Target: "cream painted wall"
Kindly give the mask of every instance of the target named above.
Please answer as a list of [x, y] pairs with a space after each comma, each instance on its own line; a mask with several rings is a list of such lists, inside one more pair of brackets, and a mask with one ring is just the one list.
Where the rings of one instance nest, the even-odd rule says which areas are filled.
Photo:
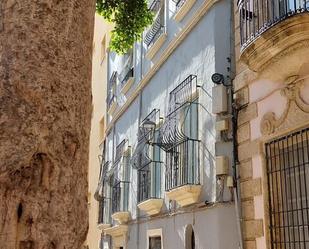
[[[94, 39], [93, 43], [92, 74], [92, 104], [93, 106], [90, 139], [89, 162], [88, 178], [89, 184], [88, 202], [89, 214], [89, 227], [87, 239], [84, 245], [88, 245], [89, 249], [95, 249], [99, 248], [99, 244], [101, 233], [99, 229], [97, 229], [98, 211], [98, 203], [94, 198], [94, 194], [97, 187], [100, 168], [98, 157], [102, 152], [99, 146], [102, 142], [104, 137], [104, 132], [102, 132], [102, 121], [103, 117], [105, 121], [106, 100], [107, 72], [107, 61], [106, 50], [110, 37], [110, 33], [112, 25], [106, 22], [103, 18], [96, 14], [95, 19]], [[105, 37], [105, 48], [103, 52], [102, 42]]]

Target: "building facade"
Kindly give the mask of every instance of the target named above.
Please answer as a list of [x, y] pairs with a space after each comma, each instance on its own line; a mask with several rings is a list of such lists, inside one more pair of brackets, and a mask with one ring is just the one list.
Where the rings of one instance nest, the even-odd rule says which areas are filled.
[[238, 151], [240, 183], [244, 246], [251, 249], [272, 248], [309, 248], [309, 233], [308, 228], [309, 212], [309, 139], [309, 66], [308, 61], [309, 1], [271, 1], [241, 0], [235, 2], [235, 36], [236, 76], [234, 82], [235, 96], [238, 107]]
[[235, 179], [233, 150], [232, 93], [231, 80], [234, 48], [233, 11], [233, 3], [228, 0], [154, 0], [149, 2], [149, 7], [154, 13], [154, 24], [144, 32], [142, 41], [136, 42], [132, 50], [123, 55], [118, 55], [110, 50], [107, 55], [108, 69], [106, 135], [100, 154], [102, 159], [97, 197], [100, 207], [100, 218], [98, 226], [102, 233], [100, 248], [127, 249], [157, 249], [161, 248], [176, 249], [204, 249], [239, 248], [241, 242], [236, 209], [233, 200], [235, 198], [233, 178]]
[[85, 247], [90, 249], [99, 248], [99, 244], [101, 236], [101, 232], [97, 227], [100, 218], [99, 213], [99, 205], [97, 201], [97, 190], [100, 171], [100, 166], [99, 162], [101, 162], [103, 158], [97, 156], [101, 154], [105, 134], [106, 120], [106, 96], [107, 88], [106, 90], [107, 82], [106, 83], [107, 75], [107, 47], [110, 37], [110, 32], [112, 28], [112, 25], [106, 22], [103, 18], [96, 14], [95, 19], [93, 46], [92, 69], [92, 115], [89, 148], [88, 188], [89, 190], [88, 197], [89, 225], [87, 239], [85, 243]]

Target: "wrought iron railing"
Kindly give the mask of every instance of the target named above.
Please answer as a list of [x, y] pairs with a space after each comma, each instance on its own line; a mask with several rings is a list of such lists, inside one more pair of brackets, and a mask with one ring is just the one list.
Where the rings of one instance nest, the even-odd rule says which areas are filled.
[[[174, 146], [188, 139], [196, 139], [196, 136], [191, 137], [191, 134], [188, 133], [184, 123], [190, 119], [191, 117], [187, 115], [194, 105], [197, 113], [197, 103], [195, 103], [197, 96], [195, 93], [197, 92], [197, 77], [194, 75], [189, 75], [186, 79], [179, 84], [175, 89], [170, 92], [169, 104], [168, 113], [163, 124], [160, 129], [160, 133], [159, 146], [166, 151], [170, 151]], [[197, 124], [198, 126], [197, 114], [194, 124], [189, 120], [190, 126], [193, 126], [189, 130], [193, 130], [197, 131], [198, 129]]]
[[105, 198], [100, 201], [99, 202], [99, 211], [98, 220], [98, 224], [109, 224], [111, 223], [110, 206], [110, 200], [109, 198]]
[[100, 202], [99, 209], [99, 217], [98, 224], [111, 224], [110, 204], [110, 200], [109, 198], [105, 198], [104, 200]]
[[121, 82], [122, 87], [126, 84], [129, 79], [129, 78], [134, 77], [134, 68], [132, 68], [134, 67], [130, 68], [124, 77]]
[[129, 184], [131, 184], [127, 181], [122, 181], [116, 180], [112, 188], [112, 213], [128, 211], [129, 189]]
[[161, 162], [158, 162], [152, 161], [150, 162], [139, 169], [138, 170], [138, 202], [142, 202], [149, 199], [156, 199], [161, 197], [160, 191], [161, 185]]
[[107, 108], [109, 108], [111, 106], [114, 101], [116, 101], [116, 89], [117, 79], [117, 75], [118, 75], [116, 71], [114, 71], [109, 81], [108, 89], [107, 100], [106, 98]]
[[196, 140], [189, 139], [179, 144], [177, 144], [169, 150], [166, 154], [166, 161], [165, 184], [165, 190], [168, 191], [181, 186], [186, 185], [196, 185], [200, 184], [200, 141]]
[[157, 12], [160, 10], [161, 4], [161, 0], [153, 0], [149, 6], [149, 10], [156, 13]]
[[252, 42], [263, 33], [278, 23], [286, 19], [291, 17], [305, 12], [309, 12], [309, 0], [239, 0], [240, 25], [240, 29], [241, 49], [244, 49]]
[[189, 75], [186, 79], [181, 82], [177, 87], [170, 92], [169, 107], [169, 114], [173, 113], [171, 112], [176, 112], [179, 108], [183, 107], [186, 103], [191, 102], [192, 102], [193, 98], [194, 98], [193, 93], [195, 93], [197, 89], [197, 76], [195, 75]]
[[116, 102], [116, 95], [114, 93], [110, 92], [109, 92], [107, 96], [107, 107], [110, 108], [110, 107], [115, 100]]
[[176, 11], [178, 11], [184, 4], [187, 0], [173, 0], [175, 3], [176, 7]]
[[164, 31], [164, 11], [163, 7], [160, 11], [160, 12], [155, 19], [154, 22], [147, 32], [144, 39], [144, 43], [148, 46], [146, 47], [151, 47], [159, 37]]
[[277, 139], [265, 144], [266, 156], [269, 200], [270, 232], [271, 248], [274, 249], [278, 248], [301, 249], [309, 248], [309, 127], [300, 131], [295, 132], [291, 134]]
[[128, 140], [126, 139], [124, 139], [117, 145], [116, 150], [115, 159], [114, 164], [118, 163], [120, 160], [124, 155], [125, 149], [126, 149]]

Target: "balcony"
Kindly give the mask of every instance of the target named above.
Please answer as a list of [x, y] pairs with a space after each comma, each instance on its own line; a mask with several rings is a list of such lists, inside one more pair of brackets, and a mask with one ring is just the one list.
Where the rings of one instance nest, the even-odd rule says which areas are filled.
[[151, 60], [161, 47], [165, 41], [167, 37], [164, 26], [164, 8], [161, 7], [159, 11], [155, 16], [154, 22], [147, 32], [144, 39], [144, 43], [147, 45], [147, 49], [146, 58], [150, 60], [150, 58]]
[[112, 218], [116, 221], [121, 225], [126, 224], [130, 219], [130, 213], [128, 210], [129, 189], [129, 184], [131, 184], [127, 181], [123, 181], [115, 180], [115, 182], [112, 188]]
[[110, 203], [110, 199], [108, 198], [104, 198], [104, 199], [99, 201], [99, 208], [98, 225], [98, 229], [103, 230], [111, 226], [111, 221], [109, 211]]
[[197, 79], [196, 75], [189, 75], [186, 79], [179, 84], [175, 89], [170, 92], [170, 96], [168, 113], [162, 126], [160, 129], [160, 134], [159, 145], [166, 153], [165, 189], [167, 197], [171, 200], [175, 200], [181, 206], [186, 206], [197, 202], [201, 191], [200, 180], [200, 158], [201, 144], [198, 138], [198, 102]]
[[142, 167], [142, 168], [138, 169], [138, 203], [139, 201], [138, 208], [144, 211], [149, 215], [155, 215], [160, 213], [163, 204], [163, 200], [160, 193], [161, 187], [161, 162], [154, 162], [152, 161]]
[[[302, 47], [308, 42], [309, 36], [309, 0], [291, 1], [274, 0], [272, 1], [246, 0], [239, 0], [240, 27], [241, 60], [248, 65], [251, 70], [259, 72], [263, 70], [267, 64], [271, 63], [272, 60], [276, 61], [288, 52]], [[298, 61], [296, 57], [294, 61]]]
[[199, 160], [200, 142], [196, 140], [189, 139], [173, 147], [167, 151], [166, 156], [167, 163], [166, 168], [166, 172], [165, 185], [166, 195], [170, 200], [174, 200], [181, 206], [185, 206], [193, 204], [198, 202], [199, 196], [201, 191], [200, 178]]
[[134, 81], [134, 69], [132, 66], [132, 68], [128, 70], [128, 71], [121, 82], [121, 90], [122, 94], [126, 94], [128, 92], [132, 85]]
[[174, 19], [179, 22], [181, 21], [190, 10], [196, 1], [197, 0], [174, 0], [176, 8], [176, 12], [174, 16]]
[[109, 115], [113, 115], [117, 107], [117, 100], [116, 95], [117, 81], [118, 73], [115, 71], [114, 71], [109, 81], [108, 89], [108, 93], [106, 101], [107, 103], [107, 107], [108, 113]]
[[113, 241], [113, 248], [124, 248], [124, 245], [125, 247], [127, 241], [128, 225], [117, 225], [112, 227], [104, 229], [105, 234], [109, 235], [112, 237]]

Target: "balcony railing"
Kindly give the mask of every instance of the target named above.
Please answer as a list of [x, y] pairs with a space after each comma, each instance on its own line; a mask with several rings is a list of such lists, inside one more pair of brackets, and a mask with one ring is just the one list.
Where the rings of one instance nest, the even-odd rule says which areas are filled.
[[264, 32], [280, 22], [286, 19], [299, 14], [309, 11], [309, 0], [244, 0], [239, 0], [240, 25], [240, 29], [241, 49], [243, 50]]
[[126, 84], [129, 79], [129, 78], [134, 77], [134, 68], [132, 68], [134, 67], [130, 68], [124, 77], [121, 82], [121, 85], [122, 87]]
[[184, 4], [187, 0], [173, 0], [175, 3], [176, 7], [176, 11], [178, 11]]
[[110, 207], [110, 199], [108, 198], [104, 198], [103, 200], [99, 201], [99, 211], [98, 220], [98, 224], [111, 224]]
[[116, 180], [112, 188], [112, 213], [123, 212], [128, 211], [128, 207], [129, 191], [129, 182], [127, 181], [122, 181]]
[[153, 0], [149, 6], [149, 10], [156, 13], [157, 12], [158, 12], [161, 6], [161, 0]]
[[165, 186], [165, 190], [168, 191], [181, 186], [188, 185], [200, 185], [200, 171], [199, 167], [200, 163], [200, 142], [197, 140], [192, 140], [190, 139], [176, 145], [169, 150], [166, 154], [166, 163]]
[[115, 100], [116, 102], [116, 92], [117, 76], [118, 75], [116, 71], [114, 71], [109, 81], [108, 89], [108, 93], [106, 101], [107, 105], [107, 108], [109, 108], [112, 104]]
[[157, 162], [153, 161], [142, 167], [142, 168], [138, 169], [138, 201], [139, 203], [149, 199], [154, 199], [161, 198], [160, 194], [161, 182], [161, 162]]
[[114, 93], [110, 92], [109, 92], [107, 96], [107, 108], [109, 108], [112, 104], [115, 100], [116, 102], [116, 95]]
[[144, 43], [148, 46], [146, 47], [151, 47], [159, 37], [164, 31], [164, 10], [162, 9], [155, 19], [154, 22], [146, 34], [144, 39]]

